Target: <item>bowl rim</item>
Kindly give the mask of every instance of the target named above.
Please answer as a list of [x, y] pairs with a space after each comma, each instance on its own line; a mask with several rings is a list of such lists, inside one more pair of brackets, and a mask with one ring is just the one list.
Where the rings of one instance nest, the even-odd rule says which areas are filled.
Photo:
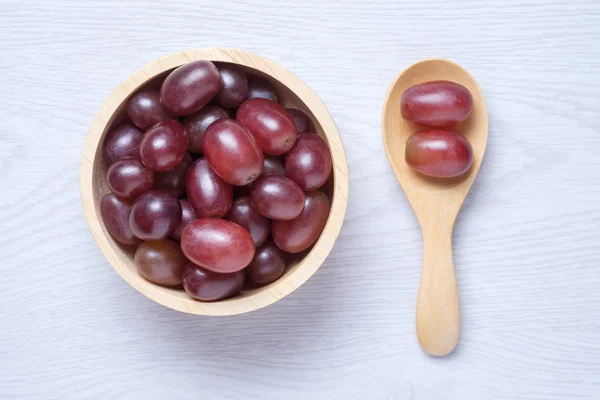
[[[202, 315], [232, 315], [245, 313], [265, 307], [281, 299], [294, 291], [309, 279], [321, 265], [332, 249], [341, 229], [347, 207], [348, 187], [348, 174], [347, 163], [342, 141], [333, 119], [322, 100], [305, 82], [279, 64], [256, 54], [233, 48], [209, 47], [181, 51], [149, 62], [124, 80], [110, 95], [102, 105], [95, 116], [86, 136], [80, 163], [80, 192], [84, 214], [91, 232], [102, 253], [117, 273], [129, 284], [148, 298], [171, 309], [187, 313]], [[216, 302], [200, 302], [192, 299], [174, 295], [167, 289], [154, 284], [133, 273], [119, 254], [120, 248], [110, 236], [100, 221], [99, 205], [94, 201], [93, 180], [94, 162], [103, 134], [119, 107], [133, 92], [158, 75], [186, 63], [198, 60], [206, 60], [232, 63], [255, 69], [277, 80], [293, 92], [311, 111], [321, 126], [329, 145], [333, 165], [334, 187], [329, 217], [321, 235], [309, 253], [301, 260], [293, 271], [257, 292], [245, 297], [236, 297]]]

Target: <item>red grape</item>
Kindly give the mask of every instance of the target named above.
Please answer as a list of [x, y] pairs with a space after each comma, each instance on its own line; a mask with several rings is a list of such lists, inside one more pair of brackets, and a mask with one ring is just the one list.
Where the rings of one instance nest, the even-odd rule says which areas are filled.
[[274, 157], [265, 157], [261, 174], [261, 176], [276, 175], [285, 176], [285, 170], [281, 162], [278, 158]]
[[473, 103], [472, 96], [468, 89], [457, 83], [446, 81], [432, 81], [413, 86], [408, 89], [402, 94], [401, 101], [401, 113], [404, 118], [416, 124], [433, 128], [447, 128], [466, 119], [469, 115], [471, 111]]
[[287, 112], [291, 115], [297, 129], [297, 133], [299, 134], [303, 132], [314, 132], [314, 126], [312, 122], [308, 116], [302, 111], [297, 109], [291, 108], [286, 108]]
[[251, 182], [258, 177], [262, 169], [264, 157], [262, 152], [250, 133], [241, 125], [235, 121], [230, 119], [223, 119], [212, 124], [206, 132], [203, 141], [203, 147], [206, 158], [212, 169], [224, 180], [233, 185], [243, 185]]
[[140, 155], [143, 162], [152, 170], [156, 172], [165, 172], [175, 167], [182, 162], [186, 154], [188, 146], [188, 136], [183, 126], [177, 120], [166, 120], [157, 124], [147, 131], [142, 141], [140, 149]]
[[248, 232], [240, 226], [227, 220], [207, 218], [193, 220], [183, 231], [181, 241], [181, 247], [183, 252], [189, 260], [205, 268], [215, 272], [225, 273], [236, 272], [246, 267], [251, 261], [254, 255], [255, 249], [252, 238]]
[[180, 223], [174, 232], [172, 236], [175, 240], [180, 241], [183, 230], [189, 223], [197, 218], [195, 213], [188, 200], [180, 200], [180, 203], [182, 210], [181, 220]]
[[118, 161], [109, 168], [107, 176], [107, 184], [111, 191], [121, 199], [132, 200], [143, 193], [147, 192], [152, 188], [154, 181], [154, 177], [152, 172], [144, 166], [140, 160], [133, 158], [126, 158]]
[[301, 134], [295, 144], [286, 156], [285, 163], [286, 176], [293, 180], [305, 191], [311, 191], [319, 188], [324, 185], [331, 173], [332, 169], [332, 160], [328, 145], [323, 138], [315, 134]]
[[232, 205], [233, 199], [233, 190], [232, 186], [220, 178], [211, 168], [205, 159], [200, 159], [195, 161], [187, 176], [187, 192], [190, 203], [196, 214], [199, 218], [210, 217], [221, 218], [227, 215]]
[[[260, 176], [275, 175], [285, 176], [285, 170], [281, 162], [278, 158], [270, 156], [265, 156], [264, 159], [262, 171]], [[236, 198], [250, 196], [250, 187], [255, 182], [250, 182], [252, 183], [241, 186], [234, 186], [234, 197]]]
[[134, 260], [139, 273], [146, 279], [159, 285], [168, 286], [176, 286], [182, 284], [182, 278], [185, 267], [189, 263], [183, 254], [178, 243], [170, 239], [150, 241], [143, 242], [137, 249], [135, 253]]
[[188, 133], [189, 139], [189, 145], [188, 150], [191, 152], [201, 154], [203, 153], [202, 144], [204, 135], [209, 126], [214, 122], [220, 119], [229, 118], [228, 112], [224, 109], [218, 106], [212, 105], [208, 105], [196, 113], [186, 118], [183, 123], [184, 127]]
[[186, 192], [186, 177], [188, 172], [192, 165], [193, 160], [190, 154], [186, 153], [182, 161], [174, 168], [165, 172], [159, 172], [154, 175], [154, 189], [159, 190], [163, 190], [171, 192], [174, 195], [179, 198], [184, 196]]
[[215, 97], [215, 102], [221, 106], [227, 108], [237, 108], [246, 98], [248, 94], [248, 81], [245, 73], [238, 68], [230, 64], [221, 64], [217, 66], [220, 75], [222, 87], [220, 93]]
[[143, 136], [143, 132], [130, 122], [126, 121], [118, 125], [109, 131], [104, 140], [103, 147], [103, 155], [108, 164], [112, 164], [123, 158], [130, 157], [139, 158], [140, 148]]
[[234, 203], [227, 217], [228, 220], [241, 226], [249, 232], [253, 240], [256, 247], [262, 245], [268, 237], [270, 232], [270, 221], [256, 211], [252, 205], [249, 197], [243, 197], [237, 199]]
[[275, 155], [280, 155], [285, 153], [294, 145], [297, 136], [295, 124], [290, 114], [281, 105], [269, 100], [258, 98], [246, 100], [239, 108], [236, 117], [237, 121], [245, 127], [253, 136], [263, 151], [268, 154]]
[[152, 190], [139, 196], [132, 205], [129, 217], [129, 225], [134, 235], [144, 240], [155, 240], [167, 238], [175, 231], [181, 220], [181, 206], [178, 199], [172, 193], [164, 191]]
[[270, 100], [279, 103], [279, 97], [277, 92], [274, 86], [268, 81], [262, 78], [254, 77], [249, 82], [248, 96], [247, 97], [248, 99], [257, 98], [262, 98]]
[[300, 186], [290, 179], [283, 176], [272, 175], [262, 176], [251, 185], [250, 192], [250, 196], [252, 204], [259, 213], [269, 218], [279, 220], [290, 220], [299, 216], [304, 207], [305, 199], [305, 195]]
[[134, 236], [129, 225], [128, 218], [130, 211], [131, 205], [128, 201], [121, 200], [111, 193], [108, 193], [103, 196], [100, 202], [100, 211], [102, 220], [109, 234], [117, 241], [123, 244], [130, 245], [142, 243], [140, 239]]
[[232, 273], [219, 273], [208, 270], [192, 263], [189, 263], [184, 272], [183, 279], [183, 285], [186, 292], [192, 297], [201, 301], [215, 301], [237, 294], [243, 286], [246, 273], [242, 270]]
[[199, 110], [211, 101], [219, 92], [221, 88], [221, 79], [218, 71], [216, 67], [211, 61], [201, 60], [182, 65], [169, 74], [162, 85], [160, 94], [163, 105], [173, 114], [179, 116], [191, 115]]
[[408, 138], [406, 145], [405, 159], [408, 164], [417, 171], [425, 175], [442, 178], [456, 177], [466, 172], [471, 166], [473, 159], [472, 149], [470, 144], [464, 136], [456, 132], [447, 130], [435, 129], [427, 129], [415, 133]]
[[160, 94], [158, 90], [143, 90], [137, 92], [128, 100], [127, 107], [127, 113], [135, 125], [142, 129], [146, 130], [157, 123], [168, 119], [172, 119], [172, 117], [163, 106], [160, 100]]
[[281, 277], [285, 268], [285, 260], [283, 252], [271, 241], [267, 241], [264, 245], [258, 248], [252, 261], [248, 266], [246, 270], [247, 279], [252, 282], [259, 285], [265, 285], [273, 282]]
[[284, 251], [290, 253], [297, 253], [306, 250], [315, 243], [320, 236], [328, 218], [330, 206], [329, 200], [325, 194], [319, 191], [314, 191], [306, 194], [306, 199], [303, 211], [298, 217], [292, 220], [284, 221], [280, 220], [272, 222], [272, 237], [277, 246]]

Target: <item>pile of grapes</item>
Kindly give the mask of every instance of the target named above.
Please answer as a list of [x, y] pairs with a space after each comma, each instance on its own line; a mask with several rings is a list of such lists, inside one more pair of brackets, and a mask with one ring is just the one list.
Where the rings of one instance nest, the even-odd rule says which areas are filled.
[[110, 192], [102, 197], [100, 205], [101, 215], [106, 228], [115, 240], [126, 245], [137, 245], [134, 258], [139, 273], [147, 280], [162, 286], [177, 287], [181, 285], [190, 296], [200, 301], [214, 301], [235, 295], [244, 287], [257, 287], [274, 282], [283, 275], [289, 253], [300, 253], [310, 248], [319, 238], [329, 216], [330, 200], [322, 190], [332, 173], [332, 159], [327, 143], [314, 132], [313, 122], [301, 110], [284, 108], [273, 85], [265, 79], [246, 75], [245, 71], [232, 64], [215, 64], [209, 61], [196, 61], [184, 65], [171, 72], [156, 90], [143, 88], [129, 98], [127, 104], [128, 119], [111, 128], [103, 143], [103, 155], [109, 167], [106, 179]]

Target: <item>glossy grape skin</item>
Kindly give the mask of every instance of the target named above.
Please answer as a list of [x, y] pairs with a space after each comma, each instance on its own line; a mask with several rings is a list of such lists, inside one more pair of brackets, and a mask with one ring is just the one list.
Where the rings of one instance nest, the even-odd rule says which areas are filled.
[[236, 120], [248, 130], [252, 134], [256, 141], [264, 152], [271, 155], [280, 155], [286, 153], [294, 144], [297, 137], [296, 126], [290, 114], [279, 104], [266, 99], [254, 98], [246, 101], [239, 106], [236, 116]]
[[118, 242], [128, 245], [135, 245], [141, 243], [141, 239], [135, 237], [130, 228], [128, 218], [131, 206], [130, 202], [125, 201], [120, 199], [112, 193], [108, 193], [101, 198], [100, 205], [100, 211], [102, 220], [109, 234]]
[[282, 276], [286, 266], [284, 254], [273, 242], [269, 240], [262, 246], [258, 248], [252, 261], [246, 269], [246, 276], [247, 280], [258, 285], [264, 285], [272, 283]]
[[172, 119], [172, 117], [160, 101], [160, 94], [158, 90], [143, 90], [137, 92], [128, 100], [127, 107], [127, 113], [135, 125], [141, 129], [145, 130], [164, 120]]
[[129, 217], [129, 225], [134, 235], [144, 240], [155, 240], [164, 239], [172, 235], [179, 224], [181, 220], [181, 206], [178, 199], [172, 194], [166, 191], [151, 190], [139, 196], [132, 205]]
[[146, 132], [142, 141], [140, 149], [141, 160], [152, 170], [156, 172], [164, 172], [174, 168], [181, 163], [187, 153], [188, 143], [188, 136], [182, 124], [175, 120], [168, 120], [158, 123]]
[[182, 209], [181, 220], [178, 226], [172, 235], [172, 238], [180, 242], [183, 230], [189, 223], [197, 218], [195, 212], [191, 206], [188, 200], [182, 199], [180, 203]]
[[233, 187], [222, 179], [214, 172], [205, 159], [200, 159], [195, 161], [187, 176], [187, 187], [188, 199], [198, 218], [212, 217], [217, 218], [222, 218], [226, 216], [232, 206], [233, 200]]
[[153, 188], [156, 190], [163, 190], [171, 192], [174, 195], [179, 198], [183, 197], [186, 192], [186, 180], [187, 174], [193, 163], [193, 159], [189, 153], [186, 153], [182, 161], [175, 167], [165, 172], [158, 172], [154, 174], [154, 184]]
[[[285, 176], [285, 170], [281, 162], [277, 157], [269, 156], [264, 157], [263, 167], [260, 176], [274, 175]], [[251, 183], [246, 185], [234, 187], [234, 197], [236, 198], [250, 196], [250, 187], [254, 182]]]
[[184, 272], [183, 277], [183, 285], [185, 290], [189, 295], [197, 300], [204, 301], [214, 301], [235, 295], [242, 289], [245, 278], [245, 271], [243, 270], [231, 273], [219, 273], [208, 270], [192, 263], [189, 263]]
[[294, 147], [287, 153], [285, 161], [285, 166], [286, 176], [293, 180], [305, 191], [311, 191], [322, 187], [330, 176], [332, 169], [332, 160], [328, 145], [323, 138], [315, 134], [304, 133], [299, 136]]
[[118, 197], [125, 200], [131, 200], [153, 188], [154, 178], [153, 174], [140, 160], [133, 158], [126, 158], [118, 161], [109, 168], [107, 175], [107, 184], [110, 190]]
[[255, 77], [249, 80], [249, 86], [247, 99], [262, 98], [270, 100], [279, 103], [279, 96], [274, 86], [268, 81], [262, 78]]
[[185, 116], [190, 115], [198, 111], [212, 100], [219, 92], [221, 88], [221, 79], [218, 71], [216, 67], [212, 62], [204, 60], [199, 60], [182, 65], [169, 74], [163, 83], [160, 92], [162, 104], [173, 114], [177, 116]]
[[262, 176], [251, 185], [250, 192], [251, 203], [260, 214], [272, 219], [279, 220], [290, 220], [299, 216], [304, 207], [305, 199], [305, 195], [302, 189], [293, 181], [287, 177], [275, 175], [270, 175], [266, 176]]
[[468, 140], [461, 134], [450, 130], [434, 129], [428, 129], [416, 132], [409, 137], [406, 144], [406, 148], [405, 159], [408, 165], [418, 172], [428, 176], [442, 178], [449, 178], [459, 176], [468, 171], [472, 164], [473, 158], [472, 149]]
[[270, 231], [270, 221], [265, 217], [256, 211], [252, 205], [249, 197], [242, 197], [235, 200], [227, 217], [228, 220], [241, 226], [249, 232], [253, 240], [256, 247], [261, 246], [268, 238]]
[[240, 186], [251, 182], [258, 177], [262, 170], [264, 159], [263, 153], [252, 136], [244, 127], [234, 120], [228, 119], [223, 119], [212, 124], [206, 132], [203, 141], [203, 147], [206, 158], [211, 167], [222, 179], [231, 184]]
[[193, 221], [182, 231], [181, 246], [183, 252], [190, 261], [214, 272], [229, 273], [238, 271], [246, 267], [251, 261], [254, 255], [255, 249], [252, 238], [248, 232], [240, 226], [227, 220], [210, 218], [201, 218]]
[[297, 109], [291, 108], [287, 108], [286, 110], [291, 116], [295, 124], [298, 134], [305, 132], [314, 132], [314, 126], [310, 118], [302, 111]]
[[153, 241], [146, 241], [139, 245], [135, 252], [134, 259], [138, 271], [145, 279], [156, 284], [164, 286], [179, 286], [182, 282], [182, 278], [185, 268], [189, 262], [183, 254], [178, 243], [170, 239]]
[[289, 253], [296, 253], [304, 251], [314, 244], [320, 236], [324, 228], [328, 218], [330, 208], [330, 204], [326, 195], [319, 191], [314, 191], [306, 194], [306, 199], [303, 211], [297, 218], [288, 221], [278, 220], [272, 222], [272, 238], [276, 245], [282, 250]]
[[241, 69], [230, 64], [221, 64], [217, 66], [221, 80], [221, 90], [215, 98], [215, 102], [221, 106], [227, 108], [237, 108], [246, 98], [248, 94], [248, 81], [245, 73]]
[[143, 136], [143, 132], [132, 123], [127, 121], [118, 125], [109, 131], [103, 142], [103, 155], [108, 164], [112, 164], [121, 159], [129, 157], [139, 158], [140, 148]]
[[401, 111], [403, 118], [422, 126], [433, 128], [447, 128], [467, 119], [472, 109], [473, 101], [471, 93], [463, 86], [457, 83], [446, 81], [432, 81], [413, 86], [408, 89], [402, 94], [401, 101]]
[[279, 158], [266, 156], [265, 155], [262, 169], [261, 176], [274, 175], [285, 176], [285, 169]]
[[204, 135], [209, 126], [214, 122], [220, 119], [229, 118], [229, 114], [224, 108], [214, 105], [208, 105], [196, 113], [186, 118], [183, 123], [184, 127], [188, 133], [189, 141], [188, 150], [193, 153], [203, 154], [202, 144]]

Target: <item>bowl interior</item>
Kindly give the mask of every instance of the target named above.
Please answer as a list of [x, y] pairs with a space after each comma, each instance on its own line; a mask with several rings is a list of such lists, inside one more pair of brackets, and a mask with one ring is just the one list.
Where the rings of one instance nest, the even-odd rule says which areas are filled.
[[[127, 118], [126, 105], [130, 96], [138, 90], [144, 88], [159, 88], [162, 81], [174, 68], [170, 68], [140, 83], [114, 110], [107, 120], [95, 150], [92, 168], [92, 194], [95, 213], [111, 251], [118, 260], [117, 266], [103, 248], [104, 253], [120, 275], [137, 289], [159, 303], [181, 311], [202, 314], [234, 314], [262, 307], [275, 301], [292, 291], [311, 275], [318, 267], [322, 261], [321, 256], [316, 266], [316, 260], [310, 260], [314, 247], [302, 253], [289, 255], [284, 275], [278, 280], [267, 286], [251, 289], [245, 289], [238, 295], [232, 298], [213, 303], [198, 302], [189, 297], [182, 288], [165, 288], [147, 281], [138, 274], [133, 258], [136, 246], [127, 246], [114, 241], [107, 232], [100, 217], [100, 198], [109, 191], [106, 181], [108, 166], [102, 154], [103, 140], [110, 129]], [[279, 95], [281, 104], [285, 107], [297, 108], [307, 114], [314, 124], [316, 133], [323, 137], [328, 143], [331, 151], [332, 146], [319, 119], [301, 98], [286, 85], [274, 77], [250, 66], [233, 63], [248, 74], [249, 78], [259, 77], [267, 80], [275, 86]], [[324, 232], [328, 230], [329, 221], [332, 217], [333, 204], [337, 175], [334, 158], [334, 171], [326, 185], [322, 189], [332, 202], [329, 219]], [[304, 266], [314, 270], [300, 282], [294, 282], [295, 271]], [[270, 299], [261, 299], [254, 304], [246, 304], [243, 308], [239, 306], [240, 301], [251, 302], [255, 298], [263, 297], [266, 293]], [[323, 232], [317, 244], [325, 234]], [[228, 308], [228, 304], [237, 306]], [[183, 301], [177, 303], [177, 298]], [[339, 138], [336, 130], [335, 135]], [[345, 204], [342, 215], [345, 211]]]

